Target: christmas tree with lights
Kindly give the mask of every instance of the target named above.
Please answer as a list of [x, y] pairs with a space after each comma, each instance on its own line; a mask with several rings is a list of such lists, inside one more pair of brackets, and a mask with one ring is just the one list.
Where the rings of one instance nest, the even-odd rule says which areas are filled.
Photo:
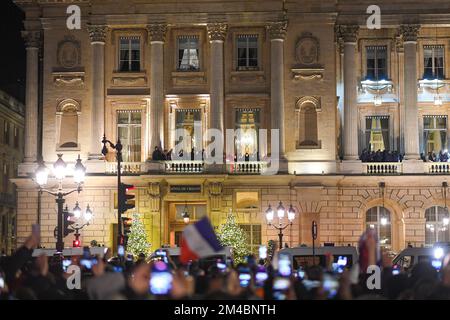
[[247, 236], [243, 229], [237, 224], [236, 220], [234, 215], [230, 212], [227, 217], [226, 222], [220, 226], [217, 232], [217, 236], [220, 242], [223, 246], [227, 246], [232, 248], [232, 252], [235, 265], [245, 262], [245, 257], [250, 254], [247, 242]]
[[132, 254], [136, 258], [140, 253], [144, 253], [146, 256], [149, 254], [151, 245], [147, 240], [147, 236], [144, 225], [140, 218], [138, 213], [134, 213], [133, 215], [131, 228], [130, 229], [130, 233], [128, 237], [127, 248], [127, 252]]

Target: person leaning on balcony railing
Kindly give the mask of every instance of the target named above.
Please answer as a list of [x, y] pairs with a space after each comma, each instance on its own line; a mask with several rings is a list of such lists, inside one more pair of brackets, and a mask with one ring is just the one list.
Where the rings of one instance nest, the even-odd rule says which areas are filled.
[[433, 151], [428, 152], [428, 154], [426, 158], [425, 157], [422, 152], [421, 157], [425, 162], [449, 162], [449, 155], [448, 151], [444, 150], [444, 151], [441, 150], [437, 156]]

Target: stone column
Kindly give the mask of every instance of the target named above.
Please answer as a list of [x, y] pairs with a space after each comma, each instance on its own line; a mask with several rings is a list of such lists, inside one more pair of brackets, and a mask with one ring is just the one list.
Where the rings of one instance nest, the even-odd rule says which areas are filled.
[[101, 152], [102, 148], [102, 139], [105, 132], [105, 50], [105, 44], [107, 27], [103, 25], [89, 25], [88, 29], [90, 37], [92, 49], [92, 90], [91, 113], [91, 141], [89, 153], [89, 159], [100, 159], [102, 156]]
[[227, 25], [223, 23], [214, 23], [208, 24], [207, 28], [210, 44], [210, 123], [209, 128], [219, 129], [222, 133], [222, 141], [224, 141], [223, 136], [224, 130], [224, 52], [223, 54], [225, 40], [227, 29]]
[[400, 33], [403, 39], [404, 55], [404, 94], [405, 116], [405, 128], [404, 132], [405, 150], [405, 160], [415, 160], [419, 159], [419, 143], [418, 120], [417, 97], [417, 37], [420, 26], [418, 25], [402, 25], [400, 28]]
[[150, 107], [150, 129], [151, 135], [149, 153], [152, 154], [155, 146], [159, 146], [162, 150], [164, 147], [164, 90], [163, 86], [164, 78], [164, 67], [163, 63], [164, 45], [167, 26], [164, 24], [153, 24], [148, 26], [148, 30], [150, 39], [151, 49], [150, 67], [151, 71], [150, 76], [150, 92], [151, 96]]
[[398, 78], [398, 82], [397, 95], [398, 99], [400, 124], [399, 133], [399, 143], [398, 148], [399, 152], [403, 154], [405, 151], [404, 147], [405, 145], [404, 140], [405, 136], [405, 114], [404, 93], [404, 89], [402, 84], [404, 83], [404, 52], [403, 43], [400, 37], [395, 38], [395, 44], [397, 55]]
[[25, 106], [26, 104], [25, 117], [25, 147], [24, 162], [35, 162], [37, 159], [38, 137], [38, 82], [39, 50], [41, 43], [41, 31], [23, 31], [22, 35], [25, 41], [26, 47], [27, 70], [26, 79], [26, 99]]
[[337, 27], [338, 37], [342, 38], [344, 45], [343, 81], [344, 83], [344, 104], [343, 108], [344, 118], [343, 128], [344, 134], [343, 142], [344, 156], [345, 160], [358, 160], [358, 121], [357, 98], [357, 89], [356, 48], [357, 36], [359, 28], [357, 25], [341, 25]]
[[[271, 53], [271, 129], [279, 129], [279, 150], [280, 158], [284, 158], [285, 152], [285, 140], [284, 138], [285, 134], [284, 125], [285, 121], [284, 98], [284, 42], [287, 30], [287, 21], [286, 20], [270, 23], [267, 27], [271, 44], [270, 55]], [[273, 142], [271, 142], [271, 146], [273, 146]]]

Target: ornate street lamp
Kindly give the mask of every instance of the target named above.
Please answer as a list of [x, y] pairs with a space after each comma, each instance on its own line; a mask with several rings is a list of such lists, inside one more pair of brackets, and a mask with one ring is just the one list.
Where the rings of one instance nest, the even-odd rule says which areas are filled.
[[386, 226], [389, 222], [389, 220], [385, 213], [385, 182], [380, 182], [379, 185], [380, 190], [380, 194], [382, 198], [383, 203], [382, 204], [383, 211], [380, 218], [380, 223], [382, 226]]
[[[74, 234], [75, 239], [73, 242], [73, 246], [75, 247], [79, 247], [80, 245], [80, 239], [79, 241], [80, 234], [80, 230], [89, 225], [92, 219], [93, 219], [93, 215], [92, 210], [91, 210], [89, 205], [87, 205], [86, 209], [83, 216], [84, 222], [85, 223], [80, 223], [81, 217], [81, 210], [77, 202], [75, 207], [73, 211], [74, 215], [77, 220], [75, 225], [69, 227], [76, 232]], [[79, 211], [78, 212], [78, 217], [76, 212], [75, 210]]]
[[188, 210], [186, 202], [182, 213], [182, 217], [185, 224], [189, 224], [190, 220], [190, 216]]
[[[106, 157], [107, 153], [108, 153], [108, 149], [107, 145], [114, 150], [116, 150], [117, 171], [117, 175], [118, 185], [117, 183], [118, 191], [118, 195], [120, 191], [121, 181], [121, 164], [123, 160], [122, 157], [122, 152], [123, 146], [121, 143], [120, 139], [118, 139], [116, 144], [112, 143], [111, 141], [107, 139], [104, 133], [102, 141], [103, 146], [102, 150], [102, 154]], [[121, 204], [118, 207], [118, 229], [117, 242], [118, 246], [124, 243], [123, 226], [122, 213], [123, 215]]]
[[268, 225], [273, 227], [274, 229], [278, 230], [279, 244], [279, 248], [282, 249], [283, 241], [283, 232], [287, 227], [291, 226], [295, 217], [295, 210], [291, 204], [287, 212], [287, 217], [288, 221], [286, 223], [284, 220], [286, 211], [280, 200], [277, 210], [278, 224], [276, 225], [272, 224], [274, 217], [274, 212], [270, 204], [269, 204], [268, 208], [265, 213], [266, 214], [266, 218]]
[[[80, 193], [82, 190], [82, 183], [84, 182], [85, 174], [85, 168], [82, 164], [79, 156], [73, 172], [73, 177], [77, 187], [68, 191], [64, 191], [62, 185], [63, 179], [67, 176], [68, 172], [67, 165], [62, 158], [63, 154], [58, 154], [58, 159], [53, 165], [53, 175], [58, 181], [58, 189], [54, 191], [47, 190], [43, 187], [48, 183], [49, 171], [42, 160], [40, 162], [35, 173], [35, 180], [39, 187], [39, 192], [45, 192], [55, 197], [58, 208], [57, 213], [57, 226], [56, 231], [57, 237], [56, 248], [57, 252], [62, 252], [64, 248], [64, 232], [63, 228], [64, 222], [64, 205], [65, 201], [64, 197], [74, 192]], [[73, 214], [79, 214], [78, 209], [79, 209], [78, 202], [75, 207], [77, 212]]]

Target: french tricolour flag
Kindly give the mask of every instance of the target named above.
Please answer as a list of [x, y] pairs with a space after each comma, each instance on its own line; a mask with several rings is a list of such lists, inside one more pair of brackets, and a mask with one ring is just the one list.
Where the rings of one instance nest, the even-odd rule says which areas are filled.
[[182, 263], [186, 263], [191, 260], [195, 260], [212, 255], [223, 249], [218, 240], [211, 224], [208, 218], [205, 217], [194, 224], [188, 226], [184, 229], [181, 244], [181, 255], [180, 259]]

